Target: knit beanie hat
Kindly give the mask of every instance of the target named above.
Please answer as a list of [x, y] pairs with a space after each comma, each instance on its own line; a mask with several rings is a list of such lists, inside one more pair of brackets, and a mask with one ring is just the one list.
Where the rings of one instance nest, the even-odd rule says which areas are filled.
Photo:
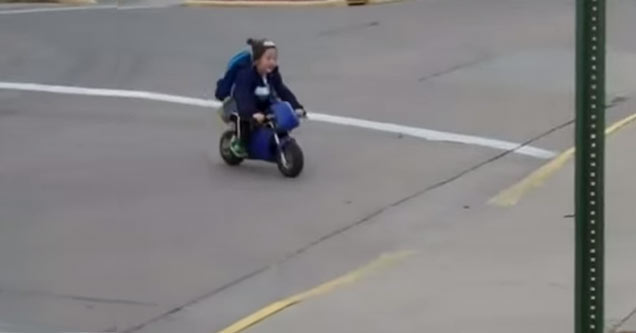
[[276, 44], [273, 41], [265, 39], [253, 39], [251, 38], [247, 40], [247, 44], [251, 46], [252, 52], [252, 59], [255, 61], [260, 59], [268, 49], [276, 48]]

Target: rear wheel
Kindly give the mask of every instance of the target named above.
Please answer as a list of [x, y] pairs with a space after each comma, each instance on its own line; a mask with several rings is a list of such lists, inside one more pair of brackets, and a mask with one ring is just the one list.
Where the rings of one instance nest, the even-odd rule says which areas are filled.
[[277, 162], [278, 168], [281, 173], [285, 176], [290, 178], [294, 178], [298, 176], [302, 171], [304, 166], [304, 158], [303, 153], [299, 145], [293, 140], [284, 145], [278, 155]]
[[226, 130], [221, 137], [219, 145], [219, 151], [221, 156], [225, 163], [231, 166], [236, 166], [242, 163], [244, 159], [236, 156], [234, 154], [231, 150], [230, 147], [232, 140], [235, 136], [235, 132], [231, 130]]

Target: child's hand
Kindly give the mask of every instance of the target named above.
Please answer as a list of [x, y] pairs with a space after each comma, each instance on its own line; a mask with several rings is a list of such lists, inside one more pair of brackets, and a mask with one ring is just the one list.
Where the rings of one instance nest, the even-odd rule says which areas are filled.
[[255, 113], [253, 116], [254, 119], [259, 123], [263, 123], [265, 119], [265, 115], [262, 113]]
[[302, 109], [296, 109], [295, 111], [298, 117], [302, 118], [306, 118], [307, 116], [307, 111], [301, 108]]

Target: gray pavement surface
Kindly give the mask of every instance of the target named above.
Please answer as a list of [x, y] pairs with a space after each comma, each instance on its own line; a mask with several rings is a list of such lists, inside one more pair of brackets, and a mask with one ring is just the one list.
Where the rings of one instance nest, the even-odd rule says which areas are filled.
[[[345, 332], [366, 328], [380, 332], [420, 332], [419, 323], [448, 333], [465, 324], [486, 333], [488, 327], [543, 327], [545, 332], [559, 332], [569, 324], [568, 234], [570, 226], [541, 219], [554, 212], [525, 206], [509, 211], [482, 206], [487, 199], [539, 166], [543, 161], [470, 146], [430, 142], [345, 127], [308, 122], [295, 133], [307, 156], [306, 170], [298, 180], [281, 179], [274, 166], [252, 162], [235, 170], [223, 165], [215, 150], [220, 132], [211, 110], [145, 101], [0, 91], [0, 329], [31, 331], [204, 332], [215, 331], [273, 301], [324, 282], [389, 251], [406, 248], [420, 251], [412, 261], [342, 292], [293, 308], [254, 330], [270, 332], [312, 332], [299, 324], [315, 322], [313, 314], [341, 304], [352, 316], [344, 322], [335, 314], [324, 331]], [[162, 8], [121, 11], [108, 9], [4, 15], [0, 19], [0, 81], [141, 90], [208, 98], [228, 59], [251, 36], [269, 36], [280, 44], [282, 69], [286, 80], [312, 111], [522, 142], [529, 141], [542, 148], [560, 150], [572, 145], [572, 60], [573, 10], [572, 1], [461, 0], [420, 0], [391, 5], [338, 9], [240, 9]], [[634, 31], [636, 3], [618, 0], [609, 11], [619, 19], [610, 26], [611, 58], [609, 99], [624, 98], [607, 112], [610, 123], [634, 111], [627, 106], [636, 88], [636, 44], [628, 31]], [[359, 293], [376, 290], [386, 308], [360, 307]], [[616, 295], [615, 319], [636, 305], [634, 297]], [[539, 253], [527, 251], [535, 245], [519, 231], [546, 237]], [[502, 299], [487, 311], [480, 302], [495, 295]], [[403, 277], [422, 276], [421, 266], [432, 267], [420, 284]], [[553, 298], [565, 306], [554, 311], [541, 307]], [[534, 264], [521, 271], [506, 269], [524, 262]], [[553, 196], [569, 184], [556, 179]], [[165, 3], [138, 0], [130, 6]], [[397, 327], [394, 318], [409, 319]], [[518, 281], [533, 266], [532, 275]], [[626, 278], [634, 269], [625, 265]], [[424, 304], [430, 315], [420, 315]], [[624, 240], [634, 239], [627, 229]]]
[[[574, 186], [573, 164], [569, 163], [549, 183], [532, 193], [516, 207], [502, 210], [478, 202], [462, 213], [457, 207], [450, 212], [443, 208], [451, 199], [465, 196], [468, 189], [481, 187], [484, 178], [497, 169], [498, 165], [475, 172], [439, 190], [412, 201], [397, 211], [387, 213], [356, 235], [355, 244], [363, 244], [380, 234], [396, 233], [392, 229], [408, 230], [411, 236], [402, 238], [401, 248], [417, 251], [416, 255], [397, 267], [370, 276], [358, 283], [294, 306], [246, 331], [252, 333], [299, 332], [482, 332], [496, 333], [515, 332], [573, 332], [573, 289], [574, 235], [572, 190]], [[636, 135], [636, 124], [631, 125], [608, 140], [607, 167], [606, 319], [608, 332], [633, 332], [636, 328], [633, 316], [636, 306], [634, 254], [636, 250], [633, 199], [636, 194], [633, 172], [636, 167], [636, 154], [632, 148]], [[636, 107], [634, 102], [627, 107]]]

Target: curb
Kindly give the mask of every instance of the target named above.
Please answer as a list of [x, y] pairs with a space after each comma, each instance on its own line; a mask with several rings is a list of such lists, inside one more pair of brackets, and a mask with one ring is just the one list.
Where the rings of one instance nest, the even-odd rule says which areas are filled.
[[245, 0], [186, 0], [183, 4], [184, 6], [193, 7], [339, 7], [347, 5], [347, 0], [328, 0], [300, 1], [283, 1], [279, 0], [265, 1], [259, 0], [255, 1]]
[[310, 1], [302, 0], [298, 1], [280, 0], [265, 1], [261, 0], [249, 1], [251, 0], [185, 0], [182, 5], [189, 7], [341, 7], [361, 5], [370, 5], [394, 3], [403, 1], [405, 0], [314, 0]]
[[54, 4], [75, 5], [90, 5], [97, 4], [97, 0], [0, 0], [0, 4]]
[[368, 3], [368, 4], [373, 5], [381, 5], [394, 3], [401, 2], [405, 2], [410, 0], [369, 0]]

